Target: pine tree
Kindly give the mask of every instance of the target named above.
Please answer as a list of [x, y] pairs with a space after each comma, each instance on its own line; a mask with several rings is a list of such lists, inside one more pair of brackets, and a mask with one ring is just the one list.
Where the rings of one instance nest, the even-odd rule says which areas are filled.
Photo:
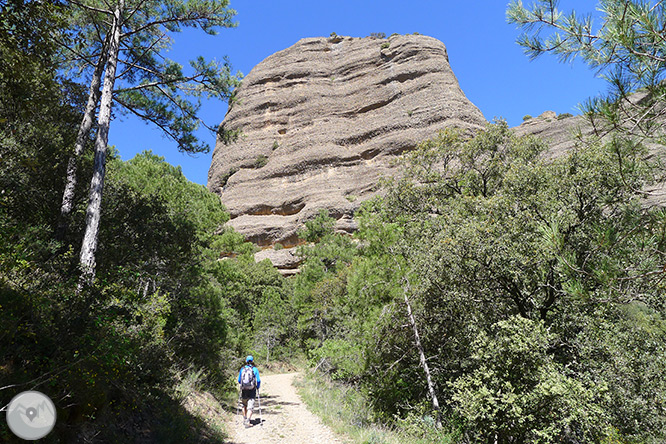
[[202, 122], [197, 115], [201, 97], [229, 98], [239, 78], [231, 75], [229, 63], [208, 62], [200, 57], [190, 63], [193, 73], [185, 75], [181, 65], [164, 57], [164, 53], [170, 48], [171, 35], [185, 27], [196, 27], [209, 34], [215, 34], [218, 28], [236, 26], [232, 19], [236, 11], [228, 8], [228, 0], [168, 0], [164, 1], [144, 0], [67, 0], [66, 5], [71, 18], [69, 32], [62, 36], [61, 43], [64, 51], [69, 53], [70, 68], [89, 73], [90, 81], [88, 100], [69, 167], [61, 212], [61, 234], [65, 230], [68, 217], [71, 210], [76, 179], [76, 159], [82, 152], [98, 107], [94, 170], [90, 186], [85, 232], [80, 255], [81, 283], [90, 283], [94, 277], [95, 263], [105, 171], [109, 126], [114, 105], [120, 105], [121, 112], [130, 113], [157, 126], [169, 138], [175, 141], [181, 151], [194, 153], [207, 151], [209, 147], [194, 135], [200, 124], [211, 130], [215, 128]]
[[577, 56], [609, 81], [611, 88], [608, 96], [591, 99], [582, 108], [600, 133], [614, 130], [629, 136], [649, 137], [662, 136], [663, 132], [659, 122], [666, 116], [666, 85], [663, 81], [666, 73], [666, 5], [661, 1], [615, 0], [600, 0], [597, 8], [600, 14], [600, 24], [595, 22], [591, 14], [583, 15], [573, 11], [567, 14], [558, 9], [559, 0], [539, 0], [527, 7], [519, 0], [513, 0], [507, 8], [507, 20], [525, 30], [517, 40], [531, 59], [546, 53], [554, 53], [562, 61], [572, 61]]

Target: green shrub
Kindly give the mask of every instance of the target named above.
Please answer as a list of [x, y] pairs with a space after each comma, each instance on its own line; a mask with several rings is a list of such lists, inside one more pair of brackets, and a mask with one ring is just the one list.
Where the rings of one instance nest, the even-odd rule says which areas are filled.
[[230, 228], [225, 228], [224, 232], [214, 238], [211, 244], [211, 250], [215, 251], [219, 255], [233, 255], [235, 254], [240, 255], [247, 254], [245, 255], [253, 254], [258, 248], [252, 243], [246, 242], [244, 236]]
[[528, 115], [523, 116], [523, 120], [522, 118], [523, 121], [527, 121], [533, 118], [532, 116], [528, 114]]
[[261, 154], [255, 159], [254, 166], [256, 168], [260, 168], [264, 167], [267, 163], [268, 161], [268, 157], [265, 155]]
[[361, 376], [364, 369], [364, 363], [362, 359], [363, 353], [362, 347], [358, 344], [342, 339], [329, 339], [324, 341], [321, 346], [311, 352], [312, 361], [311, 363], [313, 367], [320, 362], [326, 362], [326, 369], [333, 379], [350, 380], [356, 380]]
[[557, 119], [560, 120], [566, 119], [574, 116], [570, 113], [562, 113], [557, 116]]
[[238, 168], [235, 167], [230, 169], [226, 172], [220, 177], [220, 187], [224, 187], [227, 184], [230, 177], [237, 172], [238, 172]]
[[328, 210], [321, 209], [315, 218], [304, 223], [306, 227], [298, 232], [299, 237], [309, 242], [316, 242], [323, 238], [324, 236], [333, 232], [333, 228], [335, 224], [335, 220], [329, 216]]
[[390, 47], [390, 43], [389, 42], [385, 42], [381, 44], [381, 49], [388, 49]]
[[[83, 442], [82, 430], [89, 430], [104, 442], [125, 442], [119, 434], [136, 432], [128, 416], [139, 411], [145, 426], [158, 435], [161, 424], [183, 423], [184, 434], [190, 429], [186, 419], [178, 417], [177, 399], [186, 387], [178, 387], [178, 375], [190, 369], [202, 385], [222, 389], [227, 366], [221, 355], [227, 351], [227, 313], [222, 310], [220, 295], [210, 286], [205, 272], [209, 243], [215, 232], [228, 218], [217, 197], [200, 185], [188, 182], [180, 170], [148, 152], [126, 162], [109, 158], [97, 261], [98, 269], [96, 284], [81, 291], [76, 290], [76, 248], [66, 243], [52, 241], [53, 227], [11, 217], [0, 205], [0, 238], [8, 242], [0, 242], [0, 311], [0, 362], [13, 364], [0, 370], [0, 377], [20, 385], [4, 393], [9, 397], [30, 381], [42, 381], [42, 390], [54, 399], [69, 399], [58, 411], [59, 420], [52, 436], [62, 442]], [[82, 215], [76, 211], [70, 231], [78, 236], [81, 231]], [[180, 435], [158, 442], [182, 442]], [[0, 442], [7, 436], [0, 425]], [[51, 199], [45, 192], [42, 199]]]
[[452, 384], [454, 389], [452, 401], [458, 414], [465, 420], [467, 433], [478, 441], [490, 436], [497, 442], [510, 442], [518, 436], [521, 442], [540, 442], [545, 443], [566, 442], [570, 436], [575, 436], [585, 442], [596, 442], [605, 435], [605, 417], [601, 407], [594, 402], [603, 391], [603, 387], [587, 387], [582, 383], [567, 376], [562, 368], [547, 351], [556, 340], [555, 336], [549, 333], [542, 323], [515, 316], [507, 320], [496, 323], [489, 334], [481, 332], [472, 346], [472, 367]]
[[242, 130], [238, 129], [232, 130], [225, 130], [221, 125], [218, 130], [218, 136], [224, 145], [229, 145], [235, 142], [240, 138], [242, 134]]

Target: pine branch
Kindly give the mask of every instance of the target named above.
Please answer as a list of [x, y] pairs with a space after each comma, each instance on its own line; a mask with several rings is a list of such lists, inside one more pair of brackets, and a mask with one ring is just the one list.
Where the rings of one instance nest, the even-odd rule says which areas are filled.
[[198, 117], [196, 113], [186, 109], [182, 104], [177, 101], [172, 95], [162, 89], [160, 85], [155, 87], [170, 101], [176, 106], [176, 108], [180, 110], [182, 114], [196, 121], [201, 124], [207, 129], [214, 131], [214, 129], [210, 127]]
[[134, 16], [136, 13], [140, 11], [147, 0], [141, 0], [137, 5], [128, 15], [125, 20], [125, 22], [129, 22]]
[[[162, 74], [158, 72], [132, 62], [126, 61], [122, 61], [122, 63], [129, 66], [137, 69], [138, 70], [143, 71], [152, 75], [159, 78]], [[125, 74], [127, 70], [122, 73]]]
[[[203, 28], [207, 27], [198, 22], [218, 22], [219, 20], [212, 21], [209, 17], [215, 14], [210, 11], [199, 12], [197, 11], [190, 11], [190, 13], [185, 15], [176, 15], [159, 20], [152, 21], [134, 30], [122, 34], [122, 39], [141, 32], [152, 27], [173, 24], [183, 24], [187, 26], [192, 26], [199, 24]], [[188, 25], [188, 22], [192, 22], [192, 24]], [[217, 26], [222, 26], [221, 24]]]
[[163, 85], [169, 86], [168, 85], [192, 82], [195, 82], [203, 76], [204, 76], [204, 73], [197, 73], [196, 75], [171, 79], [164, 79], [157, 81], [138, 85], [131, 87], [118, 89], [113, 92], [118, 93], [136, 91], [143, 90]]
[[657, 270], [652, 271], [643, 273], [643, 274], [631, 276], [617, 278], [617, 281], [629, 281], [634, 280], [641, 279], [657, 275], [666, 273], [666, 264], [665, 266]]
[[[141, 55], [134, 60], [137, 62], [145, 57], [148, 53], [152, 51], [154, 47], [164, 39], [167, 35], [163, 33], [159, 37], [158, 39], [153, 42], [150, 46], [146, 48]], [[117, 78], [121, 78], [130, 71], [129, 67], [122, 72], [120, 74]], [[128, 62], [122, 61], [123, 65], [128, 65]], [[139, 65], [133, 65], [133, 67], [137, 67]], [[131, 47], [126, 49], [131, 50]]]
[[94, 66], [97, 64], [93, 62], [92, 63], [91, 58], [99, 57], [101, 54], [101, 52], [98, 52], [87, 55], [85, 55], [77, 51], [69, 45], [63, 42], [59, 39], [54, 39], [57, 45], [66, 50], [70, 52], [76, 56], [76, 58], [71, 60], [78, 60], [83, 61], [87, 66]]
[[164, 125], [154, 118], [150, 116], [146, 113], [142, 113], [135, 109], [134, 107], [130, 106], [119, 98], [114, 95], [114, 101], [121, 105], [125, 109], [135, 115], [141, 119], [146, 120], [156, 125], [160, 129], [169, 137], [178, 143], [178, 138], [176, 134], [172, 133], [170, 129]]
[[[154, 117], [149, 115], [148, 113], [143, 113], [128, 104], [115, 95], [113, 99], [125, 109], [140, 118], [156, 125], [168, 137], [177, 143], [179, 150], [186, 152], [191, 152], [192, 150], [187, 148], [182, 142], [177, 133]], [[211, 129], [195, 116], [196, 120], [203, 124], [206, 128]]]
[[70, 3], [74, 5], [89, 11], [95, 12], [111, 16], [113, 16], [113, 11], [111, 10], [106, 10], [90, 6], [75, 0], [66, 0]]

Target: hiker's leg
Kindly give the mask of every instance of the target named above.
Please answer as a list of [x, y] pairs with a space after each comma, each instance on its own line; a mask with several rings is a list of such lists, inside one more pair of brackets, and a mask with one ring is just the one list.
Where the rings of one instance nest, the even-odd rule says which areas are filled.
[[250, 421], [252, 416], [254, 404], [255, 402], [255, 398], [249, 398], [247, 402], [247, 420]]
[[242, 398], [243, 410], [243, 415], [245, 419], [247, 419], [247, 415], [248, 399], [246, 398]]

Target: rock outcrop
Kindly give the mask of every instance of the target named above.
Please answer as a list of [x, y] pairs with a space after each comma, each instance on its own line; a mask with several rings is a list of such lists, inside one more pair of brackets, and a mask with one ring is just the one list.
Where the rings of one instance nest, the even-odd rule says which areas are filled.
[[288, 247], [298, 243], [297, 232], [306, 220], [315, 216], [320, 209], [325, 209], [337, 220], [336, 229], [349, 232], [355, 229], [353, 214], [362, 202], [375, 194], [380, 177], [392, 175], [397, 171], [392, 159], [445, 128], [455, 127], [470, 131], [481, 129], [485, 123], [482, 113], [465, 97], [449, 64], [445, 46], [436, 39], [418, 35], [396, 36], [387, 39], [339, 37], [302, 39], [294, 45], [265, 59], [249, 73], [237, 91], [236, 100], [223, 121], [224, 130], [239, 132], [237, 140], [226, 143], [219, 138], [214, 151], [208, 179], [208, 189], [219, 194], [231, 215], [230, 225], [252, 242], [264, 246], [280, 243]]
[[276, 267], [283, 276], [290, 276], [298, 273], [299, 271], [298, 267], [302, 263], [302, 259], [295, 254], [296, 248], [284, 249], [277, 249], [267, 248], [256, 253], [254, 256], [256, 262], [260, 262], [263, 260], [268, 259], [274, 267]]
[[[579, 140], [585, 140], [593, 137], [595, 133], [589, 121], [584, 116], [574, 116], [558, 115], [552, 111], [547, 111], [537, 117], [528, 120], [519, 126], [513, 129], [515, 134], [520, 136], [527, 135], [533, 135], [539, 137], [548, 144], [547, 157], [554, 158], [562, 155], [574, 148]], [[646, 187], [645, 206], [655, 205], [666, 206], [666, 182], [662, 182]], [[664, 158], [664, 146], [654, 140], [643, 142], [652, 156], [659, 156]], [[666, 128], [666, 121], [661, 121], [661, 128]], [[605, 140], [611, 135], [607, 135], [601, 139]]]
[[580, 116], [558, 116], [554, 111], [546, 111], [537, 117], [529, 119], [517, 127], [513, 128], [514, 133], [519, 136], [530, 135], [536, 136], [545, 141], [549, 146], [547, 154], [550, 157], [557, 157], [564, 154], [574, 147], [577, 133], [579, 132], [585, 136], [592, 136], [592, 131], [584, 118]]

